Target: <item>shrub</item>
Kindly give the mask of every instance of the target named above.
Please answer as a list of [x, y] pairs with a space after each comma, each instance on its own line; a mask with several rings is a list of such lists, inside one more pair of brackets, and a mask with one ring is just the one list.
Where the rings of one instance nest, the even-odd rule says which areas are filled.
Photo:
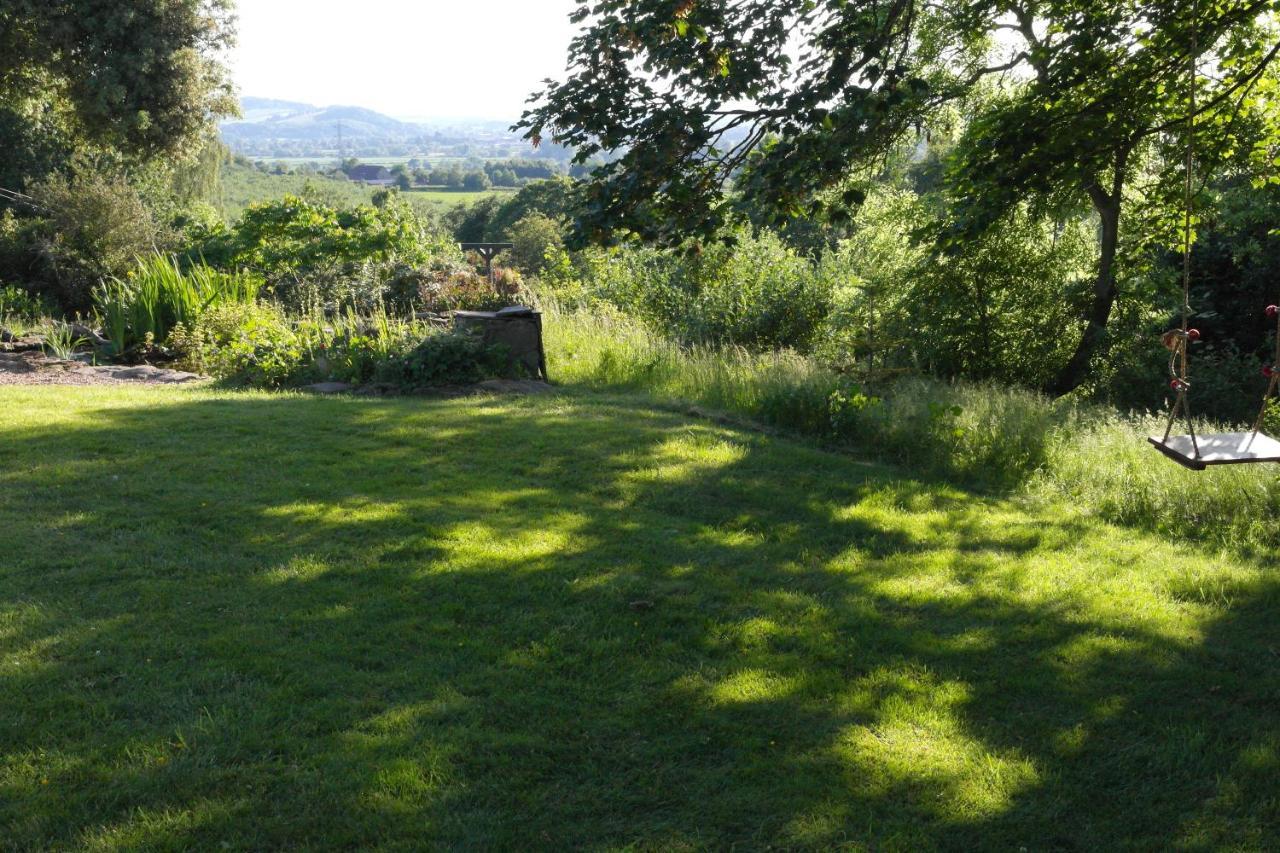
[[117, 278], [95, 290], [95, 307], [114, 350], [118, 354], [143, 341], [164, 342], [176, 324], [192, 325], [205, 311], [214, 306], [249, 302], [256, 298], [262, 283], [257, 278], [241, 273], [223, 273], [201, 264], [183, 272], [176, 259], [154, 255], [142, 261], [122, 279]]
[[170, 342], [187, 368], [233, 383], [265, 388], [290, 387], [322, 381], [336, 381], [357, 385], [375, 380], [410, 387], [446, 383], [465, 383], [510, 373], [505, 353], [487, 348], [474, 336], [440, 332], [425, 324], [394, 319], [383, 312], [368, 317], [349, 312], [336, 318], [316, 317], [293, 321], [277, 306], [258, 303], [214, 306], [190, 326], [180, 325], [171, 333]]
[[431, 327], [415, 322], [393, 319], [382, 311], [368, 317], [362, 317], [350, 310], [345, 316], [335, 320], [307, 320], [296, 325], [310, 355], [311, 373], [316, 380], [336, 381], [357, 385], [375, 379], [387, 363], [403, 356], [432, 331]]
[[834, 250], [824, 252], [818, 262], [818, 275], [827, 281], [832, 293], [832, 309], [822, 323], [815, 352], [827, 364], [866, 375], [911, 360], [903, 355], [907, 341], [903, 339], [903, 316], [907, 308], [907, 289], [927, 254], [910, 236], [925, 214], [916, 198], [910, 194], [885, 191], [872, 194], [860, 211], [857, 231]]
[[113, 277], [123, 276], [139, 257], [153, 253], [165, 244], [165, 236], [138, 192], [126, 181], [85, 167], [73, 177], [54, 176], [32, 188], [31, 193], [47, 213], [28, 236], [43, 265], [39, 272], [47, 288], [46, 294], [58, 302], [67, 313], [87, 312], [91, 308], [94, 288]]
[[56, 313], [56, 306], [52, 305], [47, 299], [15, 285], [0, 286], [0, 324], [10, 323], [24, 325], [30, 324]]
[[187, 369], [239, 384], [268, 388], [276, 388], [299, 383], [312, 358], [303, 340], [279, 308], [255, 302], [214, 305], [190, 325], [180, 324], [174, 328], [168, 342], [180, 356], [179, 364]]
[[234, 229], [206, 229], [203, 242], [195, 247], [198, 255], [224, 269], [248, 268], [262, 275], [271, 293], [294, 313], [306, 315], [318, 310], [339, 312], [350, 306], [366, 314], [378, 308], [389, 295], [388, 286], [407, 269], [423, 267], [445, 257], [456, 257], [457, 251], [417, 216], [408, 204], [393, 193], [380, 205], [340, 209], [318, 200], [287, 196], [283, 200], [251, 205]]
[[528, 299], [528, 295], [518, 274], [501, 268], [495, 270], [495, 282], [491, 284], [487, 277], [466, 266], [454, 264], [422, 274], [418, 279], [416, 305], [419, 310], [441, 313], [457, 310], [470, 310], [487, 311], [496, 310]]
[[40, 247], [46, 239], [49, 228], [47, 219], [33, 216], [18, 216], [12, 208], [0, 212], [0, 280], [17, 287], [50, 303], [57, 303], [52, 285], [53, 271], [48, 268], [48, 259], [42, 254]]
[[479, 335], [458, 331], [447, 331], [430, 335], [404, 357], [387, 362], [379, 374], [379, 379], [408, 388], [471, 383], [493, 378], [513, 378], [518, 369], [504, 347], [486, 346]]
[[1058, 227], [1032, 220], [1025, 212], [1016, 212], [989, 234], [968, 244], [964, 251], [954, 256], [929, 257], [906, 282], [904, 324], [899, 337], [909, 342], [914, 361], [936, 375], [994, 381], [1034, 388], [1046, 387], [1070, 357], [1079, 338], [1082, 314], [1091, 287], [1096, 250], [1091, 224], [1082, 220]]
[[511, 226], [507, 240], [515, 245], [507, 254], [508, 261], [525, 276], [540, 276], [546, 268], [548, 254], [557, 252], [563, 249], [563, 237], [559, 225], [549, 217], [540, 213], [530, 213]]
[[651, 327], [686, 344], [740, 345], [755, 350], [791, 348], [803, 351], [811, 348], [832, 303], [831, 281], [819, 275], [814, 265], [767, 231], [755, 236], [742, 232], [733, 244], [710, 246], [699, 254], [690, 255], [633, 246], [584, 253], [571, 274], [553, 247], [545, 257], [549, 293], [556, 295], [568, 291], [575, 302], [607, 303], [643, 319]]

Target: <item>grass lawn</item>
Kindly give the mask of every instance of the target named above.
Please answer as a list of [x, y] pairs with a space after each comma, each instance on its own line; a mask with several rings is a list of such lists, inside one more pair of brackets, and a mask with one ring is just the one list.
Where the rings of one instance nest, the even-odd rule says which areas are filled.
[[811, 848], [1072, 850], [1273, 848], [1280, 843], [1280, 581], [1273, 567], [1185, 549], [1073, 515], [965, 493], [797, 444], [648, 409], [622, 398], [567, 397], [441, 401], [332, 399], [163, 389], [8, 388], [0, 392], [0, 847], [267, 849], [276, 847], [547, 849]]

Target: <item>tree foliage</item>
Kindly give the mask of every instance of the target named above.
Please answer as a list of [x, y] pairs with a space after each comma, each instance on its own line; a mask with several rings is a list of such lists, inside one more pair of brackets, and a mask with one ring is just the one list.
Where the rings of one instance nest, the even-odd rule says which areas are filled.
[[68, 135], [100, 147], [144, 155], [172, 153], [198, 142], [213, 116], [234, 110], [231, 87], [218, 55], [233, 42], [230, 0], [130, 0], [105, 4], [96, 0], [8, 0], [0, 6], [0, 104], [23, 115], [36, 115], [52, 103]]
[[[535, 144], [544, 137], [576, 147], [579, 162], [605, 153], [616, 158], [597, 169], [587, 192], [577, 239], [609, 241], [625, 233], [672, 245], [721, 234], [743, 204], [777, 227], [820, 216], [839, 223], [866, 197], [860, 180], [949, 105], [960, 105], [969, 118], [942, 185], [952, 201], [948, 226], [937, 233], [943, 247], [990, 231], [1028, 202], [1034, 214], [1051, 214], [1083, 202], [1092, 206], [1101, 223], [1099, 260], [1079, 344], [1048, 387], [1061, 393], [1078, 385], [1100, 344], [1116, 297], [1116, 264], [1124, 195], [1139, 172], [1177, 173], [1170, 147], [1193, 119], [1203, 159], [1213, 161], [1235, 145], [1233, 128], [1277, 49], [1269, 25], [1277, 0], [979, 0], [975, 2], [895, 0], [581, 0], [573, 19], [585, 26], [570, 48], [570, 75], [547, 86], [520, 124]], [[1189, 71], [1197, 61], [1215, 72], [1200, 79], [1197, 106], [1190, 107]]]

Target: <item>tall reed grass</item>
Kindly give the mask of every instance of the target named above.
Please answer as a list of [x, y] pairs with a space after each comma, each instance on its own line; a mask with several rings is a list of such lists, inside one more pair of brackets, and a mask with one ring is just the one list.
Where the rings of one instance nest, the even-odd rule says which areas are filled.
[[202, 264], [183, 270], [174, 258], [157, 254], [138, 261], [137, 267], [124, 279], [117, 278], [97, 289], [94, 294], [95, 306], [107, 336], [116, 353], [122, 353], [131, 346], [149, 340], [161, 344], [177, 324], [191, 325], [209, 308], [221, 305], [248, 303], [255, 299], [261, 286], [261, 280], [246, 273], [224, 273]]
[[[550, 375], [558, 382], [599, 390], [639, 393], [664, 403], [699, 405], [841, 446], [863, 457], [901, 466], [916, 476], [943, 478], [967, 486], [1070, 504], [1108, 521], [1160, 531], [1173, 537], [1254, 552], [1280, 548], [1280, 475], [1274, 466], [1255, 465], [1192, 473], [1161, 457], [1145, 442], [1148, 435], [1163, 431], [1163, 420], [1153, 415], [1123, 415], [1098, 407], [1050, 399], [1027, 391], [988, 385], [952, 384], [920, 378], [903, 379], [873, 393], [808, 358], [790, 353], [758, 354], [739, 349], [684, 348], [625, 317], [567, 312], [551, 304], [545, 310]], [[1199, 428], [1209, 431], [1216, 426], [1205, 421]]]

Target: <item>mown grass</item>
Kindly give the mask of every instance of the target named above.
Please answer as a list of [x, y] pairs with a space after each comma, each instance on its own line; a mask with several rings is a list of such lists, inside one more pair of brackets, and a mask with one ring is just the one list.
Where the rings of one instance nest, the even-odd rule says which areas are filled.
[[[755, 353], [729, 348], [684, 348], [649, 331], [632, 319], [605, 314], [563, 311], [550, 304], [547, 310], [549, 372], [556, 380], [570, 386], [640, 394], [665, 404], [698, 404], [845, 448], [861, 458], [904, 466], [908, 470], [992, 493], [1029, 495], [1051, 503], [1066, 501], [1109, 521], [1144, 528], [1181, 540], [1229, 548], [1239, 553], [1272, 556], [1280, 553], [1280, 469], [1272, 465], [1233, 466], [1201, 472], [1186, 471], [1153, 451], [1145, 438], [1164, 433], [1164, 417], [1154, 414], [1121, 415], [1105, 408], [1051, 400], [1030, 392], [996, 386], [909, 379], [867, 390], [876, 401], [858, 400], [849, 380], [796, 353]], [[1203, 420], [1198, 427], [1203, 434], [1222, 427]]]
[[536, 849], [866, 848], [871, 849], [1267, 849], [1280, 837], [1279, 579], [1265, 562], [1213, 555], [1100, 523], [1065, 506], [1039, 507], [973, 494], [786, 440], [592, 395], [446, 401], [337, 399], [195, 390], [43, 388], [0, 393], [0, 847], [109, 849], [433, 848]]

